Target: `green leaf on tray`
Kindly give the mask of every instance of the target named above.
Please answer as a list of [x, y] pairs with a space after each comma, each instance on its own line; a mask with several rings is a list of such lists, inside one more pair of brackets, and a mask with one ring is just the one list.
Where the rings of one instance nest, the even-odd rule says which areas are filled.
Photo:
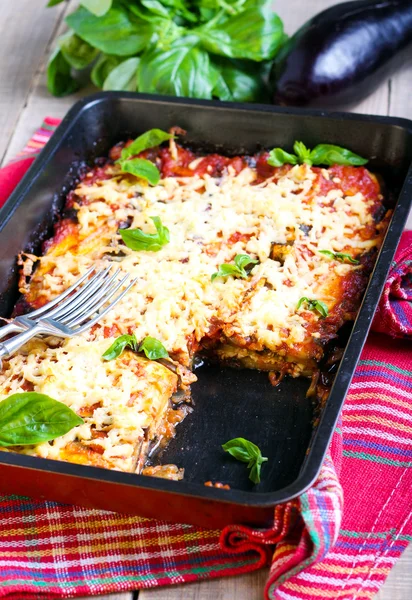
[[330, 166], [335, 164], [347, 166], [361, 166], [367, 164], [368, 160], [363, 158], [347, 149], [335, 145], [325, 144], [318, 144], [311, 152], [311, 159], [313, 164], [322, 164]]
[[322, 317], [328, 317], [328, 308], [326, 304], [322, 301], [315, 299], [310, 299], [306, 297], [301, 297], [296, 307], [298, 311], [302, 305], [306, 305], [306, 309], [314, 312], [318, 312]]
[[346, 261], [352, 264], [359, 264], [360, 261], [354, 258], [349, 254], [345, 253], [335, 252], [327, 250], [319, 250], [319, 254], [320, 253], [332, 259], [334, 259], [342, 262], [346, 262]]
[[[239, 277], [244, 279], [248, 277], [251, 269], [256, 264], [260, 261], [251, 258], [248, 254], [237, 254], [234, 259], [234, 264], [226, 264], [226, 263], [219, 265], [218, 271], [211, 276], [212, 283], [217, 277], [224, 278], [230, 276]], [[247, 269], [245, 268], [250, 267]]]
[[163, 225], [160, 218], [156, 216], [150, 217], [156, 228], [156, 233], [152, 234], [143, 232], [141, 229], [121, 229], [119, 232], [125, 245], [135, 251], [151, 251], [155, 252], [159, 250], [170, 241], [170, 236], [168, 228]]
[[308, 149], [301, 141], [295, 141], [294, 146], [294, 154], [289, 153], [280, 148], [275, 148], [270, 151], [268, 160], [268, 164], [278, 167], [284, 164], [295, 164], [322, 165], [330, 166], [336, 164], [346, 166], [361, 166], [366, 164], [368, 160], [363, 158], [347, 149], [338, 146], [327, 144], [319, 144], [312, 150]]
[[85, 422], [79, 416], [63, 403], [55, 400], [46, 395], [34, 392], [15, 393], [0, 402], [0, 446], [30, 445], [50, 441], [69, 432], [72, 428]]
[[175, 137], [174, 135], [159, 129], [154, 128], [140, 135], [129, 145], [122, 150], [121, 156], [118, 162], [120, 162], [129, 158], [137, 155], [147, 149], [155, 147], [166, 141], [167, 141]]
[[168, 357], [168, 353], [166, 349], [158, 339], [148, 336], [147, 335], [142, 342], [139, 347], [139, 352], [143, 352], [148, 359], [152, 360], [156, 360]]
[[112, 360], [120, 356], [126, 348], [129, 348], [135, 352], [143, 352], [148, 359], [155, 360], [168, 357], [168, 353], [167, 351], [160, 341], [155, 338], [149, 336], [144, 338], [144, 339], [139, 345], [134, 333], [133, 335], [125, 334], [118, 337], [102, 356], [102, 358], [108, 361]]
[[154, 163], [148, 160], [140, 158], [136, 158], [128, 160], [122, 160], [120, 164], [123, 172], [126, 172], [148, 181], [152, 185], [157, 185], [160, 179], [160, 175], [159, 171]]
[[263, 457], [258, 446], [244, 438], [239, 437], [231, 440], [222, 445], [223, 450], [229, 453], [236, 459], [242, 462], [248, 463], [248, 468], [250, 469], [249, 478], [254, 484], [260, 483], [260, 477], [261, 467], [264, 462], [268, 461], [268, 457]]
[[103, 359], [110, 361], [116, 358], [121, 355], [123, 351], [127, 348], [137, 351], [138, 343], [136, 338], [134, 334], [130, 335], [129, 334], [125, 334], [118, 337], [113, 343], [104, 353], [102, 356]]

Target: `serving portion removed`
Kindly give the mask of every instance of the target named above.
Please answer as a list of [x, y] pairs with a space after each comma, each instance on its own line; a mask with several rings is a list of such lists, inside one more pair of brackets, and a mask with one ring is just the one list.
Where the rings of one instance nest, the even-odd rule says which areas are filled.
[[277, 148], [250, 156], [205, 155], [185, 147], [177, 138], [185, 133], [176, 126], [169, 133], [152, 130], [132, 141], [118, 144], [111, 150], [109, 158], [85, 172], [76, 188], [68, 194], [64, 211], [56, 224], [53, 237], [44, 244], [43, 256], [21, 253], [20, 299], [15, 308], [16, 315], [39, 307], [63, 291], [92, 266], [103, 267], [111, 263], [138, 280], [131, 291], [89, 331], [65, 342], [51, 337], [32, 341], [4, 363], [0, 379], [1, 400], [13, 394], [42, 393], [66, 405], [84, 421], [53, 440], [12, 447], [13, 451], [125, 471], [159, 475], [179, 479], [184, 475], [176, 466], [166, 466], [162, 471], [145, 466], [150, 453], [174, 435], [174, 427], [190, 408], [190, 386], [195, 380], [195, 358], [200, 357], [232, 367], [266, 370], [274, 385], [284, 376], [310, 378], [309, 395], [323, 402], [329, 388], [320, 374], [326, 363], [330, 368], [337, 355], [333, 344], [343, 323], [354, 320], [389, 220], [378, 179], [363, 166], [367, 161], [345, 149], [323, 143], [310, 150], [297, 141], [293, 153]]

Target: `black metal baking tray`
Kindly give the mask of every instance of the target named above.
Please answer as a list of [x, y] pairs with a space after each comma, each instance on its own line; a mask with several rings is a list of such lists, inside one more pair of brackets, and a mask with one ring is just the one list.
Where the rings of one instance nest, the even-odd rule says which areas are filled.
[[[244, 105], [111, 92], [88, 97], [73, 107], [0, 213], [0, 315], [8, 316], [17, 298], [16, 254], [23, 249], [37, 251], [42, 239], [46, 239], [68, 193], [85, 162], [91, 164], [96, 157], [105, 156], [112, 145], [154, 127], [166, 129], [176, 124], [187, 130], [186, 143], [228, 153], [251, 153], [262, 147], [290, 147], [296, 138], [311, 146], [321, 142], [342, 145], [370, 159], [369, 168], [381, 174], [386, 185], [386, 203], [394, 208], [393, 216], [358, 317], [353, 327], [332, 389], [315, 430], [312, 403], [305, 396], [309, 381], [286, 379], [275, 389], [271, 386], [265, 373], [206, 366], [198, 370], [199, 382], [193, 386], [195, 409], [178, 429], [162, 458], [162, 463], [173, 462], [186, 468], [185, 481], [176, 482], [9, 453], [0, 452], [0, 490], [146, 516], [217, 527], [233, 522], [243, 522], [262, 526], [270, 523], [274, 505], [298, 496], [312, 484], [318, 474], [370, 325], [392, 259], [407, 217], [412, 197], [412, 122], [403, 119], [291, 109], [259, 105]], [[221, 443], [240, 435], [257, 443], [269, 460], [262, 468], [262, 482], [254, 488], [248, 480], [246, 466], [235, 461], [221, 451]], [[222, 490], [203, 486], [207, 480], [228, 482], [232, 489]]]

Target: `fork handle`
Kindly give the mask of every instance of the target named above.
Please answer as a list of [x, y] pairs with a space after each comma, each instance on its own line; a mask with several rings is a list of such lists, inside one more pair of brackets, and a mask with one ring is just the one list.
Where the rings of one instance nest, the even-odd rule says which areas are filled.
[[0, 328], [0, 339], [2, 339], [11, 333], [17, 332], [21, 332], [23, 329], [22, 327], [13, 322], [12, 322], [8, 324], [7, 324]]
[[9, 356], [18, 350], [22, 346], [31, 339], [41, 333], [47, 333], [48, 331], [43, 325], [39, 324], [35, 324], [33, 327], [0, 344], [0, 359]]

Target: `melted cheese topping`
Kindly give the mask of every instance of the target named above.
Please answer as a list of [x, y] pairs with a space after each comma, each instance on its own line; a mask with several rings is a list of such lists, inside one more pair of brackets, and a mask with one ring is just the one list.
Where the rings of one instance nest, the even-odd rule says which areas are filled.
[[[190, 364], [189, 340], [201, 341], [215, 320], [225, 325], [225, 335], [257, 340], [263, 348], [278, 351], [281, 344], [296, 345], [316, 337], [316, 331], [307, 332], [308, 322], [320, 321], [320, 315], [296, 306], [301, 297], [320, 299], [327, 305], [330, 313], [341, 298], [339, 283], [349, 272], [360, 267], [328, 259], [317, 251], [323, 249], [348, 253], [354, 256], [379, 245], [382, 236], [377, 233], [365, 240], [364, 227], [373, 225], [372, 208], [377, 199], [366, 199], [359, 193], [346, 197], [341, 190], [331, 190], [325, 197], [314, 193], [315, 172], [306, 165], [294, 167], [277, 181], [271, 180], [255, 185], [256, 171], [247, 167], [237, 175], [230, 169], [221, 177], [164, 178], [157, 186], [151, 187], [128, 175], [120, 174], [117, 167], [108, 167], [111, 177], [88, 185], [87, 180], [77, 188], [78, 244], [62, 255], [57, 244], [41, 261], [41, 292], [48, 298], [62, 291], [93, 264], [114, 261], [119, 268], [137, 278], [137, 283], [123, 301], [102, 320], [101, 327], [84, 336], [91, 341], [103, 339], [105, 328], [117, 325], [121, 333], [134, 332], [139, 340], [149, 335], [159, 339], [171, 354], [178, 355], [185, 364]], [[170, 232], [170, 243], [157, 252], [131, 250], [122, 243], [118, 230], [120, 223], [153, 233], [152, 216], [158, 216]], [[221, 263], [231, 263], [237, 253], [247, 253], [259, 260], [248, 279], [218, 278], [211, 282], [211, 277]], [[292, 239], [293, 245], [284, 260], [271, 259], [273, 244], [287, 245]]]
[[[290, 375], [307, 374], [322, 354], [322, 316], [297, 305], [301, 297], [322, 300], [333, 316], [344, 299], [344, 281], [363, 266], [342, 263], [319, 254], [319, 249], [347, 253], [355, 257], [380, 245], [382, 234], [374, 225], [373, 212], [377, 198], [366, 199], [360, 192], [348, 196], [336, 188], [321, 196], [316, 171], [306, 165], [295, 166], [278, 179], [272, 177], [258, 184], [256, 169], [247, 167], [237, 174], [229, 167], [221, 177], [201, 176], [164, 178], [154, 188], [130, 175], [120, 173], [118, 166], [106, 165], [105, 178], [94, 181], [91, 173], [75, 190], [77, 221], [52, 240], [44, 257], [29, 257], [30, 263], [40, 262], [27, 288], [21, 288], [29, 303], [41, 297], [42, 304], [64, 290], [91, 266], [104, 266], [110, 261], [138, 281], [129, 293], [96, 327], [76, 338], [53, 344], [42, 341], [32, 342], [9, 361], [0, 377], [2, 398], [28, 387], [64, 402], [85, 418], [85, 423], [53, 442], [22, 450], [44, 456], [90, 463], [73, 443], [96, 450], [106, 466], [133, 471], [144, 437], [152, 439], [178, 379], [164, 367], [127, 352], [118, 359], [107, 363], [100, 358], [117, 335], [134, 332], [139, 341], [148, 335], [158, 339], [182, 365], [191, 365], [194, 342], [202, 343], [218, 326], [221, 346], [216, 349], [219, 356], [245, 358], [243, 365], [277, 369], [281, 360], [287, 361]], [[170, 242], [157, 252], [135, 251], [123, 245], [118, 227], [139, 228], [148, 233], [154, 232], [152, 216], [158, 216], [170, 232]], [[241, 252], [259, 260], [246, 279], [232, 277], [211, 279], [221, 263], [230, 263]], [[259, 353], [265, 354], [267, 363], [259, 362]], [[105, 434], [93, 439], [95, 430]], [[273, 363], [266, 357], [273, 353]]]
[[100, 357], [114, 340], [108, 339], [89, 343], [80, 336], [67, 340], [62, 346], [54, 339], [32, 341], [5, 363], [3, 372], [0, 376], [0, 401], [11, 394], [25, 392], [29, 383], [33, 391], [47, 395], [64, 403], [84, 419], [84, 424], [76, 427], [63, 436], [57, 438], [51, 443], [47, 442], [33, 446], [24, 447], [21, 452], [38, 455], [47, 458], [62, 458], [62, 451], [72, 442], [76, 441], [98, 454], [99, 460], [104, 461], [112, 468], [128, 471], [135, 470], [145, 432], [151, 437], [155, 435], [157, 427], [168, 405], [170, 396], [177, 389], [177, 376], [160, 364], [135, 355], [127, 351], [115, 360], [105, 361]]

